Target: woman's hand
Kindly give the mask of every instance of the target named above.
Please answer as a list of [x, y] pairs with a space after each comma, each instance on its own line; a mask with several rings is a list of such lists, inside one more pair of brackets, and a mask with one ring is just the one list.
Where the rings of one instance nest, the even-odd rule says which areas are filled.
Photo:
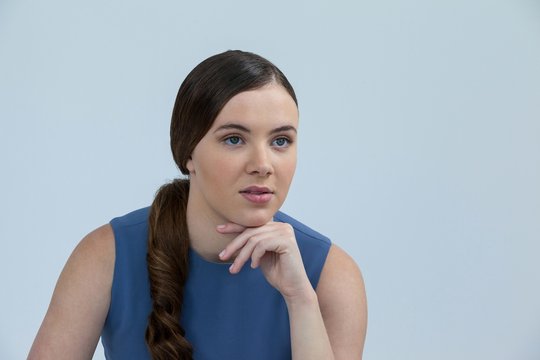
[[259, 227], [249, 228], [233, 223], [228, 223], [217, 227], [217, 231], [223, 234], [231, 234], [238, 233], [237, 237], [231, 241], [219, 255], [221, 260], [226, 260], [232, 258], [237, 254], [229, 270], [233, 274], [237, 274], [251, 257], [251, 268], [260, 267], [267, 281], [283, 295], [286, 300], [309, 295], [314, 291], [307, 276], [297, 244], [293, 228], [289, 224], [271, 221]]

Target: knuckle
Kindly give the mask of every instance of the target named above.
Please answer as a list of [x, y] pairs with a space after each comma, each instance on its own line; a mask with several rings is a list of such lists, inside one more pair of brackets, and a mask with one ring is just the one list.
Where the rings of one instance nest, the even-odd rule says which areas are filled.
[[285, 223], [284, 222], [283, 229], [286, 233], [292, 234], [290, 233], [294, 233], [294, 229], [291, 224]]
[[261, 242], [261, 236], [257, 234], [255, 234], [250, 237], [248, 241], [253, 244], [256, 245]]
[[254, 248], [253, 255], [254, 255], [259, 257], [263, 255], [266, 251], [264, 248], [256, 248], [255, 250]]

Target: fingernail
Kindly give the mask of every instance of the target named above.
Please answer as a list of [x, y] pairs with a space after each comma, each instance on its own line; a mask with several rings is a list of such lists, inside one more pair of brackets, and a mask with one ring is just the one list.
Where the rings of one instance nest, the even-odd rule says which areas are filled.
[[221, 225], [217, 225], [217, 229], [224, 229], [225, 227], [225, 225], [223, 224], [219, 224]]
[[223, 252], [220, 252], [218, 256], [221, 258], [225, 255], [225, 250], [221, 251]]
[[233, 272], [232, 271], [234, 264], [232, 264], [229, 268], [229, 272]]

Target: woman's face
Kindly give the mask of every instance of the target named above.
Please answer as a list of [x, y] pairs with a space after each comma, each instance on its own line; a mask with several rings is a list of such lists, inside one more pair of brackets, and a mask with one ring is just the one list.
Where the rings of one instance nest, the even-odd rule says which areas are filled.
[[250, 227], [262, 225], [269, 221], [285, 200], [296, 167], [298, 112], [295, 102], [281, 85], [271, 84], [258, 89], [237, 94], [224, 107], [215, 120], [211, 128], [196, 146], [187, 165], [190, 175], [190, 208], [194, 209], [199, 216], [204, 216], [216, 224], [231, 222]]

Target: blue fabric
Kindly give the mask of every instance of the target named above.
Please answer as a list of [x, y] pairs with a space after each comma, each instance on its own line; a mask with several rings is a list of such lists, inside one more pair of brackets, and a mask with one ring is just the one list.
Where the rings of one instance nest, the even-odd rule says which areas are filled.
[[[229, 274], [227, 264], [209, 262], [190, 249], [189, 258], [189, 271], [181, 319], [188, 341], [194, 346], [194, 360], [231, 359], [291, 359], [291, 351], [289, 321], [286, 305], [280, 293], [268, 284], [260, 270], [244, 266], [241, 272], [235, 275]], [[148, 316], [151, 310], [151, 302], [146, 261], [149, 208], [143, 208], [111, 221], [115, 237], [116, 256], [110, 308], [101, 336], [107, 359], [151, 359], [144, 340]], [[330, 240], [283, 213], [277, 212], [273, 220], [289, 223], [293, 226], [306, 271], [312, 286], [316, 287], [331, 244]]]

